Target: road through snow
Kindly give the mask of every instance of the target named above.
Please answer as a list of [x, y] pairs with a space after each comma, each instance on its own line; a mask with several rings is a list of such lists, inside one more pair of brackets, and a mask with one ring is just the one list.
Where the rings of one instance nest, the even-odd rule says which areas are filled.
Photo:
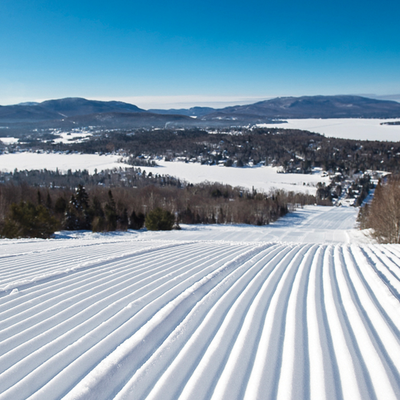
[[0, 399], [233, 399], [400, 399], [400, 245], [375, 245], [354, 228], [356, 210], [352, 208], [330, 208], [308, 207], [265, 227], [235, 226], [184, 226], [180, 232], [131, 232], [115, 234], [96, 234], [80, 232], [61, 232], [53, 240], [0, 240]]

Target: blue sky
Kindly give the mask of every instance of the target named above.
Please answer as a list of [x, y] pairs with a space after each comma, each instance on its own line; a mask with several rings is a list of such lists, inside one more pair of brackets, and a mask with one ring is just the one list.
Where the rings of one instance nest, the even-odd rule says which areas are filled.
[[395, 1], [346, 0], [264, 1], [180, 1], [112, 1], [2, 0], [0, 18], [0, 105], [65, 97], [82, 97], [94, 99], [118, 99], [131, 102], [145, 108], [170, 105], [174, 106], [213, 103], [247, 102], [277, 96], [326, 94], [372, 94], [383, 95], [400, 93], [400, 31], [398, 27], [400, 4]]

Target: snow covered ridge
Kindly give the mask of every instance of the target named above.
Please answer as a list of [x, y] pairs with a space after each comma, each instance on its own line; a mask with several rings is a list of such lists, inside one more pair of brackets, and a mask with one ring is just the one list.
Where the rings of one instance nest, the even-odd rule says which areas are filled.
[[400, 245], [374, 245], [353, 228], [357, 211], [352, 208], [307, 207], [267, 227], [213, 226], [184, 226], [184, 230], [171, 232], [132, 232], [114, 234], [60, 233], [56, 240], [0, 240], [0, 399], [250, 399], [399, 399], [400, 392]]

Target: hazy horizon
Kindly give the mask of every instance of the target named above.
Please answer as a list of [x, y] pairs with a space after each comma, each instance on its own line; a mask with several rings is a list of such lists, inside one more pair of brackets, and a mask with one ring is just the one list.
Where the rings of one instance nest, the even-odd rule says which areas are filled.
[[213, 104], [230, 105], [232, 101], [250, 101], [281, 96], [324, 95], [374, 93], [378, 96], [400, 94], [400, 47], [397, 17], [400, 4], [383, 0], [378, 4], [357, 0], [351, 2], [337, 1], [333, 3], [314, 1], [303, 3], [291, 0], [284, 2], [251, 0], [247, 2], [221, 0], [217, 3], [207, 0], [188, 3], [180, 0], [143, 2], [135, 1], [84, 1], [52, 2], [48, 0], [3, 0], [0, 18], [0, 104], [13, 104], [30, 101], [69, 97], [82, 97], [90, 99], [142, 99], [137, 105], [144, 108], [187, 107], [193, 97], [202, 97], [205, 105]]
[[[222, 108], [237, 105], [245, 105], [254, 103], [279, 97], [301, 97], [299, 96], [267, 96], [263, 97], [239, 96], [195, 96], [137, 96], [114, 98], [100, 96], [97, 98], [85, 98], [89, 100], [108, 101], [119, 101], [132, 104], [146, 110], [153, 109], [187, 109], [193, 107], [203, 107]], [[379, 96], [374, 94], [350, 94], [353, 95], [383, 100], [390, 100], [400, 102], [400, 95], [383, 95]], [[17, 105], [27, 103], [40, 103], [47, 100], [61, 99], [62, 97], [57, 98], [35, 99], [27, 100], [16, 103], [2, 104], [0, 106], [11, 105]], [[70, 97], [81, 97], [79, 96], [67, 96]]]

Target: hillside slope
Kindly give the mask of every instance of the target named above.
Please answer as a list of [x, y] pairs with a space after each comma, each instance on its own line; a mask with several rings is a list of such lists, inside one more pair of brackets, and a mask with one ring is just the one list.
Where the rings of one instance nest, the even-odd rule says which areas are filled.
[[220, 227], [220, 236], [211, 236], [208, 227], [197, 226], [188, 231], [164, 233], [152, 232], [131, 232], [112, 235], [95, 235], [82, 232], [62, 233], [54, 240], [1, 240], [0, 273], [0, 399], [182, 399], [363, 399], [397, 399], [400, 395], [400, 246], [343, 243], [358, 236], [352, 228], [356, 213], [354, 209], [328, 208], [308, 208], [268, 227]]
[[80, 126], [87, 126], [94, 125], [107, 129], [126, 129], [170, 126], [182, 128], [195, 127], [205, 128], [209, 127], [220, 128], [272, 122], [280, 119], [301, 118], [400, 118], [400, 103], [393, 101], [372, 99], [358, 96], [344, 95], [336, 96], [319, 96], [285, 97], [277, 98], [246, 105], [214, 109], [206, 107], [193, 107], [189, 109], [153, 110], [146, 111], [132, 104], [116, 101], [106, 101], [89, 100], [81, 98], [69, 98], [50, 100], [39, 103], [23, 103], [18, 105], [0, 106], [0, 123], [9, 125], [8, 129], [30, 130], [37, 129], [71, 129]]
[[135, 113], [138, 112], [147, 112], [134, 105], [122, 102], [112, 101], [107, 102], [94, 100], [89, 100], [82, 98], [65, 98], [61, 99], [50, 100], [39, 103], [33, 103], [5, 106], [0, 106], [0, 122], [17, 122], [24, 123], [44, 121], [61, 120], [68, 117], [78, 116], [102, 113], [123, 112]]
[[226, 117], [230, 118], [235, 117], [244, 119], [271, 118], [279, 118], [283, 119], [288, 118], [400, 118], [400, 103], [393, 101], [372, 99], [359, 96], [343, 95], [336, 96], [314, 96], [292, 97], [281, 97], [259, 102], [253, 104], [240, 106], [228, 107], [206, 115], [201, 119], [209, 120]]

